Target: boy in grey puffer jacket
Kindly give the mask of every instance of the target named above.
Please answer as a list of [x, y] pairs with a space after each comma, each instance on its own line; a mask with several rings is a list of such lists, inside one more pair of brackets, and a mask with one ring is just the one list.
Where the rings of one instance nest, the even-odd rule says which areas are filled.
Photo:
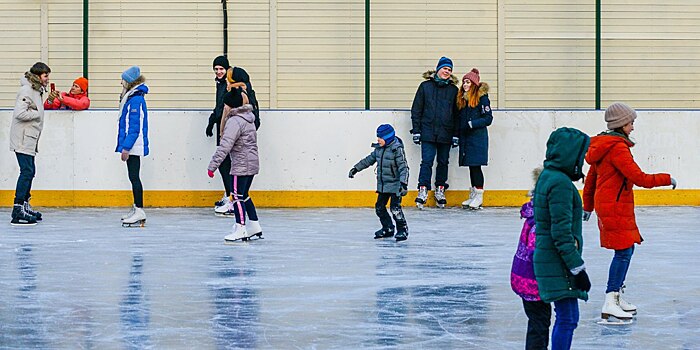
[[375, 233], [375, 239], [388, 238], [394, 236], [394, 226], [391, 219], [386, 210], [386, 204], [390, 201], [390, 209], [396, 224], [397, 232], [395, 237], [397, 242], [406, 240], [408, 236], [408, 227], [401, 206], [401, 198], [407, 194], [409, 171], [404, 151], [402, 140], [395, 136], [395, 132], [392, 126], [388, 124], [381, 124], [377, 130], [378, 143], [373, 145], [374, 151], [351, 168], [349, 174], [350, 179], [360, 171], [367, 168], [376, 163], [378, 164], [376, 172], [378, 197], [375, 206], [375, 211], [383, 227]]

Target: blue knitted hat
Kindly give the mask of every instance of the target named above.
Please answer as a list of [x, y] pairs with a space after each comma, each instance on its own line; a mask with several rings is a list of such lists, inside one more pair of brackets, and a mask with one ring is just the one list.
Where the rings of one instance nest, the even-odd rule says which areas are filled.
[[447, 66], [453, 69], [453, 63], [451, 59], [447, 57], [444, 56], [440, 58], [436, 67], [436, 71], [438, 71], [442, 68]]
[[385, 144], [390, 144], [395, 138], [395, 131], [393, 127], [389, 124], [381, 124], [377, 129], [377, 137], [381, 138], [382, 139], [387, 143]]
[[123, 72], [121, 76], [123, 80], [127, 82], [127, 83], [131, 83], [135, 81], [137, 78], [141, 76], [140, 68], [137, 66], [132, 66]]

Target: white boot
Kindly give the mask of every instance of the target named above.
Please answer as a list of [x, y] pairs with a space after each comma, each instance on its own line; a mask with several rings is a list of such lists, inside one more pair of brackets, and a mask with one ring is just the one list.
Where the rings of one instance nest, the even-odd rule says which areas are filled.
[[602, 319], [608, 320], [611, 315], [621, 321], [629, 320], [633, 320], [633, 314], [626, 312], [619, 306], [619, 300], [620, 292], [610, 292], [606, 294], [605, 302], [601, 314]]
[[620, 308], [626, 312], [630, 313], [634, 315], [637, 313], [637, 306], [626, 301], [622, 298], [622, 294], [624, 294], [624, 290], [625, 286], [623, 285], [620, 290], [619, 302]]
[[134, 203], [131, 208], [129, 212], [126, 214], [121, 216], [121, 221], [123, 221], [128, 218], [132, 216], [134, 212], [136, 207]]
[[142, 228], [145, 224], [146, 220], [146, 215], [143, 209], [138, 207], [134, 207], [134, 210], [132, 215], [122, 221], [122, 225], [125, 226], [129, 226], [140, 225]]
[[469, 208], [472, 209], [478, 209], [482, 206], [483, 202], [483, 198], [484, 190], [482, 189], [476, 189], [475, 187], [475, 194], [473, 199], [469, 204]]
[[222, 199], [223, 203], [221, 206], [215, 207], [215, 214], [219, 216], [233, 216], [234, 212], [233, 203], [228, 197], [226, 197]]
[[471, 187], [470, 190], [469, 198], [466, 200], [462, 202], [462, 207], [465, 209], [469, 207], [470, 203], [474, 200], [476, 194], [475, 190], [477, 189], [475, 187]]
[[233, 231], [231, 234], [227, 235], [224, 237], [225, 241], [230, 241], [228, 242], [242, 240], [247, 237], [246, 227], [247, 226], [236, 223], [233, 226]]
[[246, 227], [247, 235], [248, 238], [253, 237], [257, 235], [258, 237], [262, 237], [262, 229], [259, 222], [260, 221], [248, 220]]

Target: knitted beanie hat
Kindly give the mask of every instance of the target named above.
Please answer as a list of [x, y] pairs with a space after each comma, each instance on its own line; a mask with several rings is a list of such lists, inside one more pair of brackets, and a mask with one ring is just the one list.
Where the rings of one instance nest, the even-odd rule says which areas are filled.
[[381, 138], [382, 139], [387, 143], [385, 144], [390, 144], [395, 138], [395, 131], [393, 127], [389, 124], [381, 124], [377, 129], [377, 137]]
[[79, 86], [84, 94], [85, 93], [86, 93], [88, 89], [88, 79], [87, 79], [83, 77], [80, 77], [75, 80], [74, 81], [73, 83]]
[[224, 95], [223, 100], [224, 104], [232, 108], [237, 108], [242, 106], [243, 104], [243, 99], [241, 94], [242, 92], [240, 89], [236, 88], [228, 92]]
[[439, 60], [436, 67], [436, 71], [439, 71], [441, 68], [446, 67], [453, 69], [453, 63], [451, 59], [447, 57], [444, 56], [439, 59]]
[[230, 68], [230, 65], [228, 60], [226, 56], [217, 56], [213, 61], [213, 68], [217, 67], [215, 66], [220, 66], [227, 70], [228, 69]]
[[480, 81], [480, 79], [479, 70], [476, 68], [472, 68], [472, 70], [463, 76], [462, 80], [463, 84], [467, 79], [471, 81], [474, 85], [479, 85]]
[[133, 82], [141, 76], [140, 68], [137, 66], [133, 66], [125, 70], [122, 74], [122, 79], [128, 83], [132, 83]]
[[607, 129], [612, 130], [626, 125], [629, 123], [634, 121], [637, 117], [636, 111], [632, 108], [626, 104], [619, 102], [615, 102], [608, 107], [605, 112], [605, 120], [607, 123]]

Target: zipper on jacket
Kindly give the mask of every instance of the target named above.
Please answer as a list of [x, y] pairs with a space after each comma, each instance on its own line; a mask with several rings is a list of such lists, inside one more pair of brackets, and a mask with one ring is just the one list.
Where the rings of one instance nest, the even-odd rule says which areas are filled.
[[622, 185], [619, 190], [618, 194], [617, 195], [616, 201], [619, 201], [620, 197], [622, 192], [626, 186], [626, 182], [627, 180], [628, 179], [624, 178]]
[[384, 186], [382, 174], [382, 168], [384, 155], [386, 150], [386, 146], [384, 147], [382, 147], [382, 152], [378, 165], [379, 170], [378, 171], [378, 176], [380, 184], [381, 191], [383, 194], [384, 190], [383, 186]]

